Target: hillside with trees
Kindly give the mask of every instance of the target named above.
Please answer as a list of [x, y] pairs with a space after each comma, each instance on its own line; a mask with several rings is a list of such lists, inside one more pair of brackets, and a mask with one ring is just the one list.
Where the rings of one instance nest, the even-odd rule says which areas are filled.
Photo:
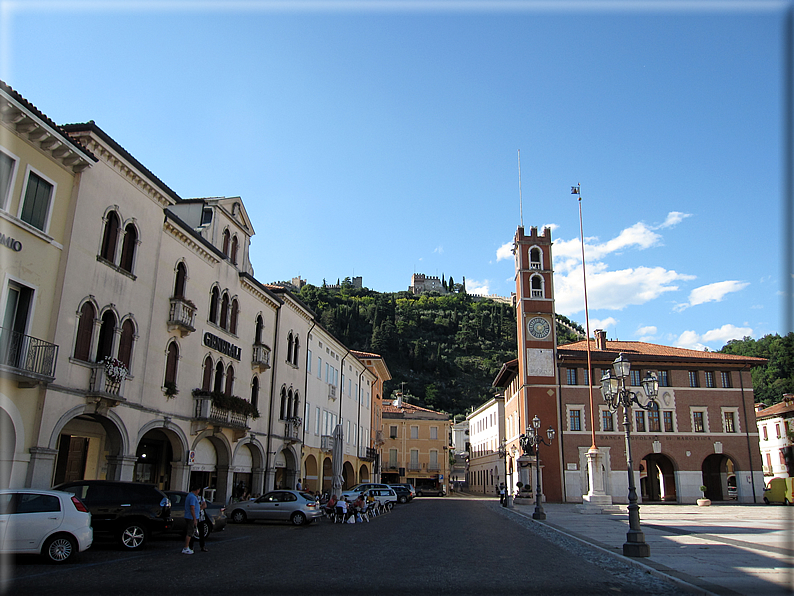
[[[502, 364], [516, 358], [516, 333], [515, 310], [511, 305], [470, 296], [462, 283], [451, 286], [457, 291], [444, 295], [432, 292], [416, 296], [408, 292], [380, 293], [364, 288], [354, 288], [348, 279], [344, 279], [339, 290], [307, 285], [297, 295], [317, 314], [322, 325], [349, 348], [377, 353], [383, 356], [394, 378], [386, 386], [384, 395], [388, 396], [396, 389], [401, 389], [416, 404], [452, 414], [461, 414], [471, 407], [479, 405], [497, 392], [491, 385]], [[558, 336], [560, 343], [578, 340], [575, 329], [584, 334], [580, 326], [563, 317], [559, 317], [568, 327], [558, 324]]]
[[755, 401], [772, 405], [782, 400], [784, 393], [794, 393], [794, 331], [784, 336], [776, 335], [767, 335], [758, 340], [746, 336], [741, 340], [732, 340], [719, 351], [724, 353], [763, 358], [769, 360], [765, 366], [754, 367], [751, 371]]

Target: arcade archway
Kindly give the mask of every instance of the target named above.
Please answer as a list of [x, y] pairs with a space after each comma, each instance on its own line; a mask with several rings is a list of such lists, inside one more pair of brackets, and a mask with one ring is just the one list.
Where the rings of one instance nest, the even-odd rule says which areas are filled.
[[711, 454], [704, 459], [701, 469], [702, 473], [703, 485], [706, 486], [705, 498], [715, 501], [721, 501], [728, 500], [736, 497], [730, 494], [729, 487], [732, 485], [734, 489], [736, 485], [735, 466], [733, 460], [725, 454]]
[[640, 488], [643, 502], [662, 502], [677, 501], [677, 495], [675, 477], [675, 467], [673, 461], [664, 454], [656, 453], [646, 455], [640, 462]]

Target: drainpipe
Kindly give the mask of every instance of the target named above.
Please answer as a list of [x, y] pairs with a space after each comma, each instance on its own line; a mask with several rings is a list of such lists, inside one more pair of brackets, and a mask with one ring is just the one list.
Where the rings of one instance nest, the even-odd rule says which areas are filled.
[[[343, 357], [340, 364], [339, 394], [339, 422], [338, 424], [342, 425], [343, 419], [342, 413], [343, 409], [343, 387], [344, 365], [346, 358], [351, 354], [348, 350], [347, 352]], [[344, 469], [344, 439], [342, 443], [342, 473]], [[342, 426], [343, 438], [344, 438], [344, 427]]]
[[[357, 395], [356, 397], [358, 406], [357, 409], [357, 423], [359, 427], [357, 434], [356, 456], [359, 461], [361, 459], [359, 450], [362, 442], [360, 421], [361, 417], [361, 408], [362, 380], [363, 374], [367, 370], [365, 365], [363, 370], [359, 375], [359, 379]], [[361, 481], [360, 477], [358, 481]], [[372, 479], [369, 480], [372, 482]]]
[[[299, 477], [302, 470], [302, 464], [303, 448], [305, 445], [305, 441], [307, 421], [307, 411], [306, 407], [308, 404], [308, 364], [306, 365], [305, 372], [304, 399], [304, 417], [303, 431], [301, 439], [301, 452], [299, 468]], [[306, 339], [307, 363], [310, 364], [308, 357], [309, 336], [316, 325], [316, 321], [312, 321], [312, 325], [307, 334]], [[306, 480], [304, 475], [304, 485]]]
[[744, 369], [740, 369], [740, 382], [742, 405], [745, 422], [745, 433], [747, 441], [749, 462], [751, 477], [750, 475], [753, 495], [753, 503], [757, 503], [756, 489], [754, 479], [754, 471], [752, 461], [752, 454], [753, 454], [750, 437], [749, 428], [749, 420], [747, 416], [746, 402], [745, 393], [742, 376], [742, 371], [751, 369], [749, 365], [746, 365]]

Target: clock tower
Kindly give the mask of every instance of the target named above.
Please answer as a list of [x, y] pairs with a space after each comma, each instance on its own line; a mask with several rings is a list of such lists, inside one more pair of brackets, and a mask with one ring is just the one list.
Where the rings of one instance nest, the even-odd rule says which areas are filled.
[[[563, 500], [561, 454], [560, 444], [561, 426], [557, 372], [556, 334], [553, 283], [551, 230], [545, 227], [540, 235], [535, 227], [530, 228], [530, 235], [525, 235], [523, 227], [519, 227], [515, 235], [514, 246], [516, 273], [516, 300], [519, 378], [520, 382], [518, 411], [519, 417], [519, 432], [524, 432], [536, 415], [541, 421], [540, 435], [545, 437], [546, 429], [551, 425], [557, 432], [557, 437], [550, 446], [540, 445], [541, 476], [541, 490], [547, 500], [559, 502]], [[535, 457], [528, 459], [534, 468]], [[536, 474], [533, 469], [533, 485]]]

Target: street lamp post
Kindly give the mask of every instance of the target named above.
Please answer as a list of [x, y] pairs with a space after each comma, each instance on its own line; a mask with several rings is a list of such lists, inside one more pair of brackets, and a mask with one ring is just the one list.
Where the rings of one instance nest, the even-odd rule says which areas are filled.
[[[508, 507], [507, 500], [507, 489], [508, 491], [507, 483], [508, 485], [507, 476], [507, 455], [508, 457], [507, 443], [505, 439], [502, 439], [500, 444], [498, 448], [498, 456], [503, 459], [504, 479], [504, 494], [500, 494], [500, 504], [504, 507]], [[501, 491], [503, 487], [499, 486], [499, 490]]]
[[630, 374], [630, 363], [621, 352], [613, 364], [613, 371], [605, 370], [601, 380], [601, 391], [604, 399], [611, 411], [617, 412], [618, 407], [623, 407], [623, 424], [625, 432], [626, 453], [629, 489], [628, 496], [629, 529], [627, 533], [627, 540], [623, 547], [623, 556], [638, 557], [650, 557], [650, 547], [645, 541], [644, 534], [641, 530], [640, 523], [639, 508], [634, 478], [630, 438], [631, 408], [632, 403], [646, 410], [653, 410], [659, 407], [655, 399], [658, 394], [658, 379], [655, 373], [648, 372], [641, 382], [644, 396], [644, 404], [638, 398], [638, 393], [626, 389], [626, 381]]
[[547, 430], [548, 443], [540, 435], [541, 421], [537, 415], [533, 418], [531, 426], [527, 427], [526, 433], [521, 435], [519, 440], [525, 454], [530, 453], [533, 448], [536, 456], [536, 479], [535, 492], [536, 504], [532, 518], [540, 520], [547, 519], [541, 503], [540, 482], [539, 449], [539, 445], [543, 444], [550, 447], [556, 433], [556, 431], [550, 426]]

